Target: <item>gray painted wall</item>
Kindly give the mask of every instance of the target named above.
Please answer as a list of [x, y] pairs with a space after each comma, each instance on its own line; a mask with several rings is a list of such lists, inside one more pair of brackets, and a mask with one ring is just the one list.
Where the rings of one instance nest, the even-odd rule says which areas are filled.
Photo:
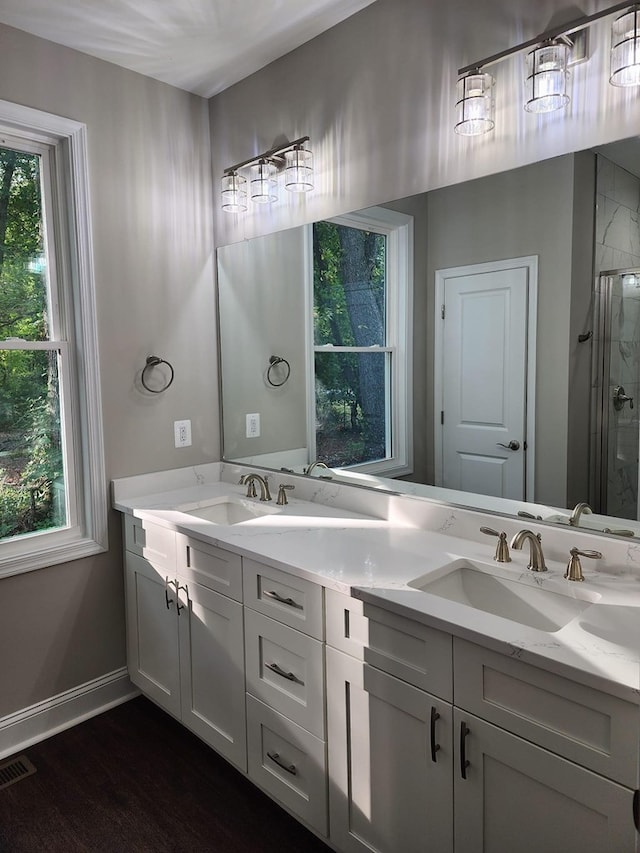
[[[207, 109], [204, 99], [7, 27], [0, 27], [0, 98], [74, 119], [87, 124], [107, 479], [219, 459], [211, 198]], [[125, 665], [123, 579], [119, 515], [112, 513], [109, 553], [0, 580], [3, 616], [0, 622], [0, 717], [33, 704]], [[175, 367], [175, 382], [164, 395], [143, 395], [136, 384], [146, 356], [152, 353], [168, 358]], [[194, 443], [191, 449], [174, 450], [172, 421], [191, 417]]]

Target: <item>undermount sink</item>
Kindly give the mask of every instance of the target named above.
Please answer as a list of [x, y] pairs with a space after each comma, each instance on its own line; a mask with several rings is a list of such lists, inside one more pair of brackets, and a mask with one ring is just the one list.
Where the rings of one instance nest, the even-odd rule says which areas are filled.
[[242, 523], [280, 512], [277, 508], [264, 506], [260, 504], [234, 496], [223, 496], [211, 500], [181, 505], [175, 508], [179, 511], [210, 522], [222, 525], [230, 525]]
[[449, 566], [445, 572], [430, 580], [427, 575], [408, 583], [411, 587], [539, 630], [552, 633], [558, 631], [600, 598], [600, 594], [567, 586], [566, 593], [545, 586], [522, 582], [486, 572], [466, 561], [459, 560]]

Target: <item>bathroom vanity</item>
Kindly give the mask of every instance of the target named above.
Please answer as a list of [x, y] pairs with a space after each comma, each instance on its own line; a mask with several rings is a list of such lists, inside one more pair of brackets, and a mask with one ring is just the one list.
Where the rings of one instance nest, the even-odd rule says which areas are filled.
[[[274, 497], [279, 484], [294, 485], [286, 506], [247, 497], [238, 477], [252, 469], [220, 462], [212, 465], [114, 481], [113, 505], [124, 514], [128, 661], [131, 680], [149, 697], [181, 721], [337, 851], [501, 853], [521, 852], [636, 853], [640, 848], [640, 545], [526, 522], [540, 534], [549, 572], [534, 574], [527, 570], [528, 551], [511, 551], [511, 563], [494, 563], [495, 543], [479, 532], [488, 523], [512, 536], [524, 526], [516, 520], [282, 473], [271, 478]], [[601, 549], [603, 559], [584, 562], [585, 583], [569, 583], [563, 576], [571, 547]]]

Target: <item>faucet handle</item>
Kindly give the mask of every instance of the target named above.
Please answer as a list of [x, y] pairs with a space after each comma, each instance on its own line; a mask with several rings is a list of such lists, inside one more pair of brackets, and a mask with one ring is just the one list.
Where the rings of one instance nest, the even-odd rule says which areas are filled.
[[292, 490], [295, 488], [294, 485], [288, 484], [279, 484], [278, 494], [276, 502], [277, 505], [287, 505], [288, 501], [286, 493], [287, 490]]
[[600, 551], [590, 550], [582, 551], [575, 547], [570, 550], [570, 559], [564, 576], [567, 580], [574, 581], [584, 581], [580, 559], [581, 556], [593, 559], [601, 559], [603, 555]]
[[482, 526], [479, 531], [484, 534], [498, 537], [498, 541], [494, 558], [495, 561], [500, 563], [511, 562], [508, 543], [507, 542], [507, 536], [505, 532], [500, 532], [488, 527]]

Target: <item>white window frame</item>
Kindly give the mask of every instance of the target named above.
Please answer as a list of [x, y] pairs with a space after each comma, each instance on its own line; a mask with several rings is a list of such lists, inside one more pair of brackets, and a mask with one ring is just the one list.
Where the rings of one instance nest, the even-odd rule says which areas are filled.
[[0, 100], [0, 144], [10, 147], [18, 141], [25, 149], [42, 150], [43, 177], [48, 174], [51, 195], [43, 193], [45, 226], [47, 236], [51, 298], [57, 301], [53, 315], [56, 319], [49, 342], [0, 341], [2, 349], [55, 349], [61, 352], [60, 386], [62, 425], [65, 447], [67, 525], [63, 528], [33, 532], [0, 541], [0, 578], [107, 551], [107, 489], [104, 457], [95, 293], [89, 195], [86, 126], [78, 122], [9, 102]]
[[310, 460], [316, 459], [315, 364], [315, 352], [391, 352], [390, 389], [388, 399], [387, 429], [391, 430], [391, 455], [385, 459], [352, 466], [345, 466], [342, 470], [389, 477], [398, 477], [413, 473], [412, 315], [413, 295], [413, 217], [383, 207], [372, 207], [365, 210], [334, 217], [327, 221], [384, 235], [387, 239], [386, 264], [386, 345], [382, 347], [360, 347], [315, 346], [313, 322], [313, 267], [312, 252], [313, 242], [312, 225], [308, 226], [307, 248], [309, 273], [307, 277], [307, 385], [308, 389], [307, 438]]

